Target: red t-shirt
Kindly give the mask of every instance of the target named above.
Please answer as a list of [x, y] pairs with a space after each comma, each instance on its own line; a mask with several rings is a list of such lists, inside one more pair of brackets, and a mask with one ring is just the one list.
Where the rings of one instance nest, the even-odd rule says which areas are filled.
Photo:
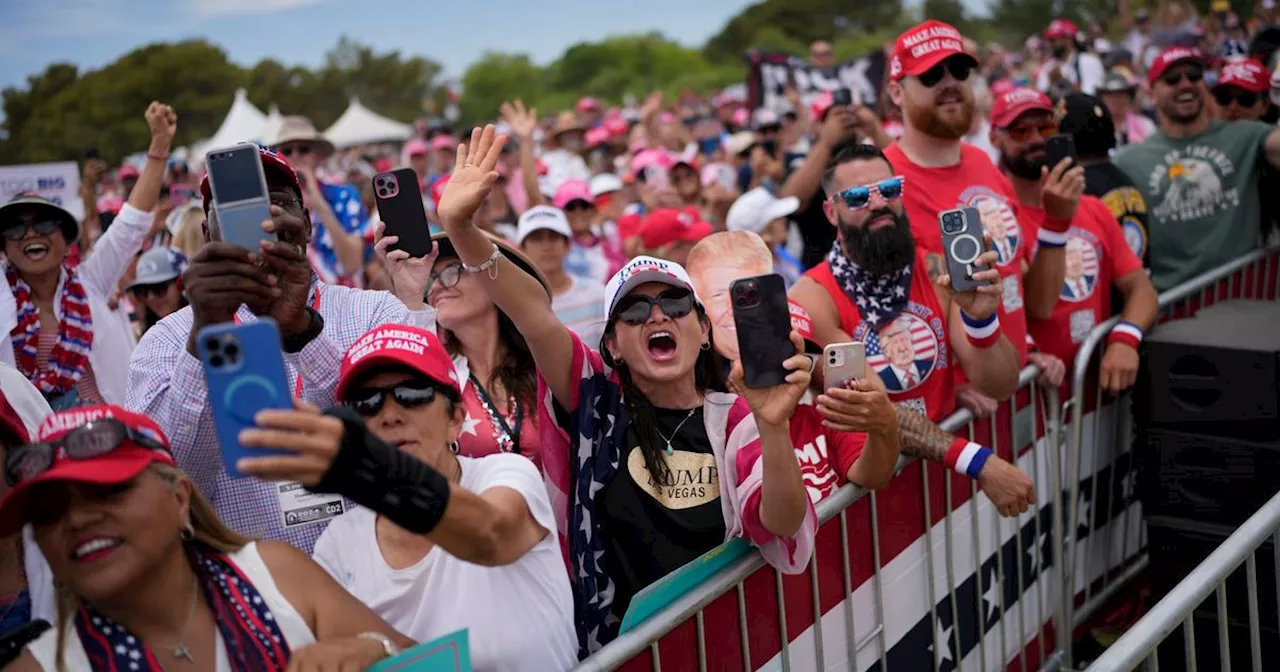
[[1035, 234], [1025, 226], [1020, 226], [1017, 198], [1009, 181], [996, 167], [984, 151], [962, 142], [961, 161], [954, 166], [939, 168], [922, 167], [909, 160], [895, 142], [885, 152], [896, 173], [905, 177], [903, 200], [917, 244], [933, 254], [944, 254], [938, 216], [941, 212], [961, 207], [975, 207], [982, 213], [985, 227], [1000, 258], [999, 265], [1003, 283], [1003, 297], [999, 313], [1002, 330], [1025, 362], [1027, 326], [1023, 306], [1022, 261], [1031, 262]]
[[947, 333], [947, 319], [924, 264], [924, 250], [917, 248], [917, 258], [913, 270], [910, 297], [903, 312], [889, 324], [877, 329], [863, 322], [856, 305], [849, 299], [833, 276], [827, 261], [811, 269], [805, 274], [823, 286], [831, 297], [839, 313], [842, 330], [851, 335], [852, 339], [865, 344], [867, 362], [882, 379], [891, 401], [918, 411], [939, 423], [955, 409], [955, 383]]
[[1110, 317], [1110, 288], [1116, 280], [1142, 267], [1141, 262], [1126, 242], [1121, 228], [1107, 206], [1094, 196], [1084, 196], [1069, 229], [1066, 251], [1066, 277], [1060, 297], [1049, 320], [1031, 320], [1030, 331], [1040, 349], [1061, 359], [1070, 366], [1081, 343], [1095, 326]]
[[835, 491], [845, 480], [848, 468], [860, 454], [866, 441], [865, 434], [857, 433], [834, 432], [822, 426], [823, 418], [814, 406], [804, 404], [797, 407], [790, 420], [790, 436], [795, 450], [805, 486], [811, 500], [815, 504]]

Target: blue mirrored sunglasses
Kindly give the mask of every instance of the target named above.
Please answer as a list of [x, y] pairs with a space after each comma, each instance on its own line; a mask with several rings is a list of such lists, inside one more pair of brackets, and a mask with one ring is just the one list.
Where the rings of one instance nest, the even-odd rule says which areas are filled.
[[905, 179], [903, 176], [896, 176], [874, 183], [852, 187], [834, 195], [833, 200], [842, 201], [849, 209], [859, 209], [868, 206], [872, 192], [878, 193], [885, 200], [895, 200], [901, 197], [903, 192]]

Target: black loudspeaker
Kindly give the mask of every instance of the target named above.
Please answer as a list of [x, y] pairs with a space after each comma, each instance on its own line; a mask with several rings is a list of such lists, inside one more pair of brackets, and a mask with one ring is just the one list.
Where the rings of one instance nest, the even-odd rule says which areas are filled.
[[1146, 339], [1143, 350], [1144, 372], [1134, 396], [1136, 421], [1140, 430], [1165, 429], [1260, 441], [1280, 440], [1280, 313], [1223, 308], [1203, 318], [1174, 321], [1161, 325]]
[[1135, 453], [1137, 461], [1136, 492], [1146, 516], [1180, 518], [1235, 528], [1246, 520], [1280, 490], [1280, 441], [1260, 442], [1159, 429], [1149, 429], [1140, 433]]

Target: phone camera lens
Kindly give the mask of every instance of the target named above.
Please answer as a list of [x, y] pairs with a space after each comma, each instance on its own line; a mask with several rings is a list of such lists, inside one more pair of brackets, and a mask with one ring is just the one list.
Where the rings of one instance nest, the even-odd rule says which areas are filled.
[[215, 355], [210, 358], [210, 365], [214, 368], [220, 368], [225, 364], [224, 360], [221, 356]]
[[220, 350], [221, 345], [220, 341], [216, 338], [209, 338], [206, 342], [206, 350], [212, 353]]
[[235, 358], [238, 354], [238, 346], [233, 343], [227, 345], [223, 350], [224, 355], [229, 358]]

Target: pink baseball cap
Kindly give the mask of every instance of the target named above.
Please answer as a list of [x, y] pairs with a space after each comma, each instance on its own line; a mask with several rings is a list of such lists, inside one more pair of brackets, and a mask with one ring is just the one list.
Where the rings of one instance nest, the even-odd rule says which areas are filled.
[[1053, 20], [1049, 25], [1044, 32], [1044, 37], [1049, 40], [1060, 39], [1069, 39], [1075, 37], [1079, 31], [1078, 26], [1072, 21], [1068, 19], [1059, 18]]
[[617, 137], [625, 135], [630, 131], [630, 124], [625, 120], [620, 117], [608, 119], [602, 125], [612, 136]]
[[451, 136], [446, 134], [442, 134], [434, 137], [431, 141], [431, 148], [438, 151], [444, 150], [448, 150], [456, 148], [458, 144], [457, 140]]
[[634, 174], [638, 174], [648, 167], [655, 166], [669, 170], [673, 167], [675, 162], [667, 151], [662, 149], [646, 149], [636, 154], [633, 158], [631, 164], [631, 169]]
[[430, 147], [426, 141], [416, 138], [407, 142], [404, 148], [404, 152], [406, 156], [411, 157], [425, 155], [429, 153]]
[[608, 143], [613, 136], [608, 129], [602, 126], [598, 126], [587, 130], [584, 137], [585, 143], [588, 148], [591, 148]]
[[339, 379], [335, 392], [335, 400], [344, 401], [350, 386], [362, 374], [371, 370], [388, 366], [397, 366], [409, 369], [451, 389], [461, 397], [461, 391], [452, 360], [445, 347], [434, 333], [410, 325], [382, 325], [368, 332], [359, 338], [345, 354], [340, 368]]
[[564, 210], [571, 202], [579, 200], [584, 201], [589, 204], [593, 204], [594, 200], [591, 194], [588, 182], [583, 180], [567, 180], [558, 187], [554, 195], [553, 202], [556, 207]]
[[591, 97], [581, 97], [575, 106], [576, 111], [583, 112], [596, 111], [600, 109], [599, 101]]

